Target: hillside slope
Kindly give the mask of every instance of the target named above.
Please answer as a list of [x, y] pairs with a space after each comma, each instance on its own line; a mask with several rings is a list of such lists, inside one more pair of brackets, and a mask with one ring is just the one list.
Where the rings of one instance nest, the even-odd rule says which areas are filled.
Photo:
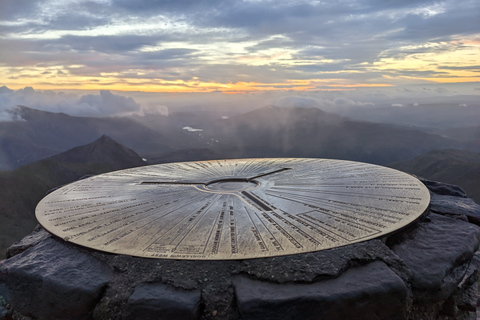
[[461, 186], [466, 192], [468, 196], [472, 198], [478, 203], [480, 203], [480, 154], [462, 150], [435, 150], [409, 160], [393, 163], [389, 165], [390, 167], [426, 178], [432, 180], [444, 182]]
[[48, 190], [77, 180], [86, 174], [97, 174], [132, 167], [144, 165], [142, 158], [132, 150], [125, 147], [107, 136], [104, 136], [89, 144], [71, 149], [65, 152], [40, 161], [29, 164], [12, 171], [0, 172], [0, 215], [2, 222], [0, 226], [0, 253], [4, 252], [9, 245], [20, 239], [31, 231], [37, 223], [34, 214], [35, 206], [45, 195]]

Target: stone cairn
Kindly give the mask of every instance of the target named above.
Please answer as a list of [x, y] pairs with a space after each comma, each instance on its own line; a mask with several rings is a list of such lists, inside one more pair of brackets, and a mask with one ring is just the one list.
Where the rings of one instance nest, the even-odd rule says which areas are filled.
[[232, 261], [196, 261], [149, 259], [99, 252], [67, 243], [38, 227], [29, 235], [8, 249], [7, 259], [0, 261], [0, 319], [262, 319], [302, 319], [342, 319], [476, 319], [479, 263], [475, 254], [480, 242], [480, 207], [457, 186], [422, 180], [431, 192], [431, 202], [428, 212], [413, 224], [391, 235], [372, 240], [324, 251], [279, 257]]

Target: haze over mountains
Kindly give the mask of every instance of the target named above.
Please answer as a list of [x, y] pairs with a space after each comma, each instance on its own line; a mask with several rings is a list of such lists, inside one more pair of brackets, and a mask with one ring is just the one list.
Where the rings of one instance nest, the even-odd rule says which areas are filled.
[[[19, 106], [12, 111], [15, 115], [15, 121], [0, 122], [0, 170], [10, 170], [26, 164], [90, 142], [105, 134], [148, 159], [150, 163], [163, 162], [172, 159], [181, 159], [183, 154], [190, 154], [197, 149], [200, 159], [277, 156], [338, 158], [382, 164], [409, 159], [434, 149], [463, 149], [480, 152], [480, 123], [480, 106], [462, 107], [455, 105], [443, 105], [438, 107], [424, 106], [382, 109], [365, 109], [365, 113], [351, 112], [350, 118], [322, 111], [316, 108], [301, 108], [268, 106], [226, 119], [210, 113], [172, 113], [168, 116], [150, 115], [143, 117], [77, 117], [64, 114], [47, 112]], [[376, 123], [366, 121], [368, 113]], [[406, 125], [408, 119], [412, 119], [410, 127]]]

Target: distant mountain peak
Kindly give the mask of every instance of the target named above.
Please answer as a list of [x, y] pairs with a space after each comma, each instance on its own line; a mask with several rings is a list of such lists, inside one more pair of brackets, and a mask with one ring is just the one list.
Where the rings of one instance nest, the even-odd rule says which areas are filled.
[[4, 85], [0, 87], [0, 94], [9, 93], [13, 92], [14, 90], [9, 89], [9, 88]]
[[105, 144], [111, 143], [120, 145], [119, 143], [112, 138], [106, 134], [103, 134], [100, 138], [94, 141], [94, 143]]
[[13, 115], [24, 120], [29, 121], [43, 121], [48, 118], [57, 119], [58, 117], [65, 118], [70, 116], [64, 113], [60, 113], [41, 110], [28, 107], [22, 105], [18, 105], [8, 111]]
[[116, 169], [120, 169], [144, 165], [145, 163], [139, 155], [134, 151], [122, 145], [104, 133], [100, 138], [89, 144], [73, 148], [67, 151], [51, 157], [53, 159], [60, 162], [83, 163], [100, 163], [112, 165]]

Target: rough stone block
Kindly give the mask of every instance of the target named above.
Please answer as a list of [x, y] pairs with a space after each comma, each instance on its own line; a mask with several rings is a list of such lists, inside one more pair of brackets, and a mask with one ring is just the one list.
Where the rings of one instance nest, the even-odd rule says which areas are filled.
[[200, 292], [197, 290], [188, 291], [174, 288], [165, 284], [153, 283], [144, 283], [136, 286], [135, 290], [128, 300], [127, 304], [128, 314], [126, 318], [130, 320], [136, 319], [149, 320], [177, 320], [175, 319], [189, 320], [198, 319], [200, 300]]
[[10, 303], [11, 298], [10, 297], [10, 293], [8, 289], [4, 283], [0, 283], [0, 320], [4, 320], [11, 319], [12, 315], [12, 311]]
[[244, 320], [293, 319], [300, 319], [304, 320], [315, 319], [343, 320], [348, 319], [406, 319], [406, 308], [407, 290], [403, 281], [382, 262], [378, 261], [364, 266], [350, 269], [337, 278], [309, 284], [276, 284], [254, 280], [244, 277], [238, 277], [234, 278], [234, 284], [238, 307]]
[[480, 225], [480, 206], [473, 199], [467, 198], [461, 198], [453, 196], [442, 196], [432, 195], [430, 205], [430, 210], [436, 213], [442, 214], [465, 215], [471, 223], [476, 223], [474, 224]]
[[92, 256], [76, 248], [62, 244], [52, 238], [47, 238], [24, 252], [4, 261], [0, 268], [0, 272], [5, 273], [5, 282], [12, 295], [12, 303], [17, 311], [24, 315], [38, 319], [90, 319], [95, 305], [99, 298], [102, 291], [111, 279], [110, 270]]
[[47, 238], [51, 237], [51, 235], [41, 227], [37, 226], [33, 232], [20, 240], [20, 241], [10, 246], [7, 250], [6, 257], [9, 258], [14, 256], [23, 252], [29, 248], [34, 246]]
[[392, 250], [404, 261], [411, 271], [412, 277], [412, 286], [415, 299], [434, 301], [444, 300], [450, 296], [462, 279], [474, 254], [480, 244], [480, 228], [467, 222], [431, 213], [426, 220], [419, 223], [416, 228], [411, 229], [403, 235], [403, 241], [392, 246]]
[[424, 185], [431, 191], [439, 195], [446, 195], [459, 197], [466, 198], [467, 196], [464, 190], [460, 187], [456, 185], [449, 184], [430, 180], [422, 178], [419, 178]]

